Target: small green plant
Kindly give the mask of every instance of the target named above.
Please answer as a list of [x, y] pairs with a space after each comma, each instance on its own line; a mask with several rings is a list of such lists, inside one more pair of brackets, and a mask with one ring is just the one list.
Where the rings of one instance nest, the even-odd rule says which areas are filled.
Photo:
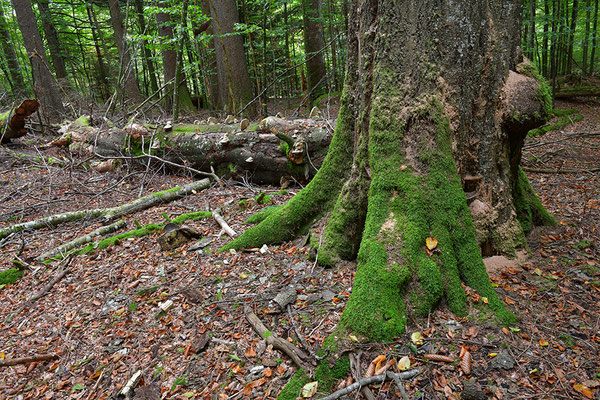
[[130, 312], [134, 312], [137, 308], [139, 303], [137, 302], [133, 302], [129, 304], [128, 309]]
[[584, 250], [589, 248], [592, 247], [592, 242], [588, 239], [584, 239], [574, 245], [573, 247], [580, 250]]
[[188, 376], [189, 375], [185, 374], [180, 377], [176, 378], [171, 387], [171, 391], [176, 390], [174, 389], [178, 386], [187, 386], [188, 384], [188, 379], [187, 381]]

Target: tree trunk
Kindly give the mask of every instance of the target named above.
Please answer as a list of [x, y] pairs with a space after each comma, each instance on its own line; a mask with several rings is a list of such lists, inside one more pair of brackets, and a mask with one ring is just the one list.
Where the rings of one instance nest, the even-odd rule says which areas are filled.
[[12, 90], [15, 94], [25, 90], [25, 85], [20, 70], [19, 64], [15, 53], [7, 23], [4, 14], [2, 7], [0, 7], [0, 39], [4, 57], [10, 74], [10, 82], [12, 86]]
[[311, 103], [326, 92], [326, 71], [322, 53], [323, 45], [323, 32], [321, 20], [321, 0], [302, 0], [303, 14], [304, 47], [305, 49], [306, 65], [309, 96]]
[[590, 74], [594, 74], [595, 58], [596, 51], [597, 35], [597, 28], [598, 16], [599, 6], [600, 0], [595, 0], [594, 21], [592, 31], [593, 36], [592, 39], [592, 46], [590, 58], [590, 66], [589, 70]]
[[[159, 1], [159, 6], [164, 12], [159, 12], [156, 16], [159, 35], [162, 39], [161, 49], [163, 64], [163, 75], [165, 83], [175, 78], [177, 67], [177, 52], [175, 49], [180, 43], [179, 41], [175, 42], [173, 36], [171, 17], [169, 13], [169, 5], [167, 0]], [[190, 111], [194, 109], [188, 88], [184, 80], [180, 85], [179, 90], [179, 103], [183, 110]], [[166, 102], [166, 109], [172, 112], [174, 104], [175, 86], [174, 83], [166, 86], [167, 95], [165, 96]]]
[[141, 103], [143, 97], [140, 91], [137, 78], [134, 69], [126, 39], [122, 16], [119, 8], [119, 4], [118, 0], [108, 0], [111, 19], [111, 23], [114, 32], [114, 36], [118, 51], [120, 60], [120, 66], [119, 89], [124, 88], [123, 97], [128, 99], [137, 104]]
[[[335, 134], [321, 169], [307, 187], [256, 227], [250, 229], [222, 249], [252, 247], [289, 240], [321, 216], [329, 216], [321, 237], [311, 240], [318, 248], [318, 261], [325, 265], [358, 256], [358, 267], [351, 297], [340, 321], [343, 327], [373, 339], [389, 339], [403, 332], [408, 314], [426, 315], [442, 298], [458, 316], [467, 313], [467, 299], [461, 281], [479, 292], [502, 321], [514, 320], [491, 286], [481, 256], [479, 244], [486, 254], [515, 255], [516, 250], [526, 248], [525, 234], [534, 224], [554, 223], [533, 192], [519, 165], [521, 148], [528, 130], [543, 123], [551, 112], [548, 86], [537, 81], [533, 65], [522, 63], [519, 50], [521, 2], [480, 0], [474, 3], [432, 0], [400, 1], [351, 1], [347, 72]], [[440, 244], [426, 251], [426, 238], [435, 238]]]
[[107, 73], [107, 68], [105, 64], [100, 44], [102, 35], [99, 29], [92, 3], [87, 3], [86, 8], [93, 40], [98, 63], [98, 85], [101, 99], [104, 101], [109, 97], [109, 87]]
[[[226, 112], [237, 113], [254, 98], [252, 85], [249, 77], [248, 70], [242, 38], [240, 34], [235, 34], [234, 26], [239, 22], [238, 13], [235, 0], [208, 0], [212, 19], [217, 67], [219, 98], [220, 105]], [[255, 116], [257, 112], [256, 102], [245, 109], [245, 113], [249, 116]]]
[[[142, 40], [140, 44], [143, 50], [144, 54], [144, 63], [148, 72], [152, 93], [156, 93], [158, 90], [158, 86], [154, 64], [150, 50], [147, 46], [145, 40]], [[135, 0], [136, 11], [138, 16], [138, 21], [140, 30], [143, 35], [147, 34], [145, 20], [143, 4], [143, 0]]]
[[571, 74], [572, 70], [573, 58], [574, 40], [576, 27], [577, 27], [578, 7], [578, 0], [573, 0], [573, 4], [572, 9], [570, 30], [568, 43], [567, 62], [567, 66], [566, 75]]
[[11, 0], [16, 14], [18, 24], [23, 37], [28, 56], [31, 62], [34, 81], [34, 92], [38, 98], [43, 115], [51, 122], [59, 122], [64, 114], [65, 111], [63, 106], [59, 88], [51, 71], [37, 26], [37, 22], [33, 12], [30, 0]]
[[68, 78], [65, 64], [64, 53], [61, 47], [57, 30], [51, 18], [52, 13], [49, 5], [48, 0], [38, 0], [38, 5], [42, 21], [42, 25], [47, 42], [56, 77], [63, 88], [68, 88], [69, 86]]
[[550, 75], [548, 66], [549, 50], [549, 43], [548, 39], [549, 35], [549, 27], [550, 21], [552, 17], [549, 10], [549, 4], [551, 0], [544, 0], [544, 10], [543, 31], [542, 58], [542, 73], [545, 78], [549, 78]]

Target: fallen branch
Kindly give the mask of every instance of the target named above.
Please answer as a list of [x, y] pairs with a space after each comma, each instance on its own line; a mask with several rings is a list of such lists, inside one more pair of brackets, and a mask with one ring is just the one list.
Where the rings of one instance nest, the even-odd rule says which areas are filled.
[[386, 372], [385, 374], [377, 375], [362, 379], [352, 384], [329, 395], [318, 400], [334, 400], [355, 390], [368, 385], [375, 383], [380, 383], [385, 382], [386, 378], [393, 379], [409, 379], [414, 377], [420, 374], [421, 370], [417, 369], [413, 369], [413, 370], [397, 373]]
[[0, 239], [4, 238], [10, 233], [56, 226], [68, 222], [89, 218], [89, 219], [102, 217], [105, 222], [148, 208], [160, 203], [167, 203], [194, 192], [208, 188], [211, 184], [207, 178], [182, 186], [160, 192], [150, 194], [126, 204], [120, 206], [109, 208], [84, 210], [59, 214], [11, 226], [0, 230]]
[[212, 215], [215, 220], [221, 227], [230, 237], [234, 237], [238, 234], [229, 226], [221, 215], [220, 212], [220, 208], [216, 208], [212, 213]]
[[[360, 361], [361, 353], [356, 354], [349, 354], [350, 359], [350, 363], [352, 376], [355, 381], [359, 381], [361, 377], [360, 366]], [[360, 388], [361, 394], [368, 400], [374, 400], [375, 397], [370, 389], [366, 386]]]
[[73, 255], [69, 255], [62, 264], [62, 268], [60, 272], [43, 288], [30, 299], [29, 302], [33, 302], [38, 300], [44, 296], [52, 289], [54, 285], [64, 277], [70, 271], [68, 268], [74, 257]]
[[537, 173], [554, 174], [562, 174], [583, 173], [592, 173], [599, 172], [600, 168], [586, 169], [541, 169], [525, 167], [522, 167], [523, 170], [527, 172]]
[[85, 235], [79, 237], [69, 242], [43, 253], [36, 258], [36, 261], [41, 262], [58, 254], [64, 254], [70, 250], [81, 246], [94, 240], [94, 238], [112, 233], [126, 226], [126, 220], [120, 220], [110, 225], [103, 226]]
[[55, 354], [41, 354], [28, 357], [15, 358], [6, 360], [0, 360], [0, 368], [5, 367], [24, 364], [27, 364], [35, 362], [40, 362], [54, 360], [59, 358], [59, 355]]
[[301, 359], [307, 357], [295, 346], [291, 343], [281, 338], [276, 336], [270, 331], [266, 327], [254, 312], [247, 306], [245, 309], [246, 318], [255, 331], [269, 344], [273, 346], [273, 348], [280, 350], [290, 357], [298, 367], [302, 368], [307, 371], [311, 371], [313, 369]]

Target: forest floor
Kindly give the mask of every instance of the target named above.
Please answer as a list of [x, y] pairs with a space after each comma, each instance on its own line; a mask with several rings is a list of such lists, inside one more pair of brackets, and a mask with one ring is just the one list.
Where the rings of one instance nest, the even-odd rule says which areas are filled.
[[[221, 253], [216, 251], [229, 240], [212, 218], [185, 222], [202, 233], [208, 246], [192, 251], [190, 242], [173, 251], [162, 251], [156, 241], [160, 233], [126, 239], [111, 247], [75, 257], [64, 276], [38, 302], [25, 303], [59, 273], [59, 262], [26, 273], [21, 279], [0, 289], [0, 399], [116, 399], [118, 392], [139, 369], [143, 373], [135, 399], [252, 399], [275, 398], [297, 369], [289, 358], [268, 345], [255, 333], [245, 317], [244, 307], [249, 305], [273, 333], [301, 347], [296, 330], [315, 351], [336, 326], [350, 294], [356, 264], [347, 262], [334, 269], [323, 269], [312, 262], [302, 239], [260, 251]], [[600, 166], [600, 101], [587, 101], [556, 104], [559, 109], [575, 108], [585, 118], [535, 138], [527, 138], [523, 161], [533, 186], [559, 226], [537, 229], [530, 236], [530, 258], [518, 262], [495, 258], [488, 261], [491, 279], [500, 295], [520, 321], [507, 329], [498, 325], [477, 294], [469, 293], [470, 309], [467, 318], [456, 318], [442, 306], [426, 320], [410, 320], [406, 334], [389, 344], [358, 344], [348, 352], [362, 353], [361, 373], [379, 354], [395, 360], [408, 355], [412, 366], [423, 369], [420, 376], [404, 382], [409, 399], [459, 398], [466, 380], [471, 379], [492, 399], [600, 399], [600, 172], [583, 172]], [[0, 228], [58, 212], [119, 205], [149, 193], [191, 182], [191, 178], [126, 168], [103, 174], [79, 167], [79, 159], [65, 165], [53, 164], [50, 157], [64, 156], [54, 148], [39, 150], [48, 139], [25, 137], [10, 144], [9, 150], [41, 157], [13, 158], [0, 148]], [[221, 207], [230, 226], [238, 233], [246, 229], [245, 219], [263, 207], [252, 200], [262, 191], [271, 196], [271, 204], [282, 204], [299, 190], [257, 186], [232, 181], [127, 217], [128, 230], [135, 229], [135, 223], [163, 223], [181, 214]], [[17, 252], [24, 261], [100, 226], [95, 219], [12, 236], [1, 243], [0, 270], [9, 269]], [[271, 299], [291, 284], [298, 295], [289, 312], [278, 312]], [[426, 354], [446, 355], [457, 361], [462, 347], [473, 355], [470, 374], [466, 375], [458, 362], [428, 361]], [[391, 382], [370, 389], [377, 399], [401, 398], [401, 391]], [[41, 354], [57, 354], [54, 360], [2, 367], [3, 361]], [[421, 332], [425, 343], [417, 348], [410, 344], [412, 332]], [[170, 299], [174, 305], [163, 314], [158, 307]]]

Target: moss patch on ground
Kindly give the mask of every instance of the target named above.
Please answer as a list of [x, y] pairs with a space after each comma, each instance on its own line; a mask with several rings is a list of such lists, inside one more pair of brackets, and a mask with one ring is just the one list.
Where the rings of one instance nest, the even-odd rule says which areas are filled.
[[15, 283], [15, 282], [23, 276], [24, 272], [21, 270], [13, 268], [14, 269], [10, 269], [0, 272], [0, 286], [3, 285], [7, 285]]

